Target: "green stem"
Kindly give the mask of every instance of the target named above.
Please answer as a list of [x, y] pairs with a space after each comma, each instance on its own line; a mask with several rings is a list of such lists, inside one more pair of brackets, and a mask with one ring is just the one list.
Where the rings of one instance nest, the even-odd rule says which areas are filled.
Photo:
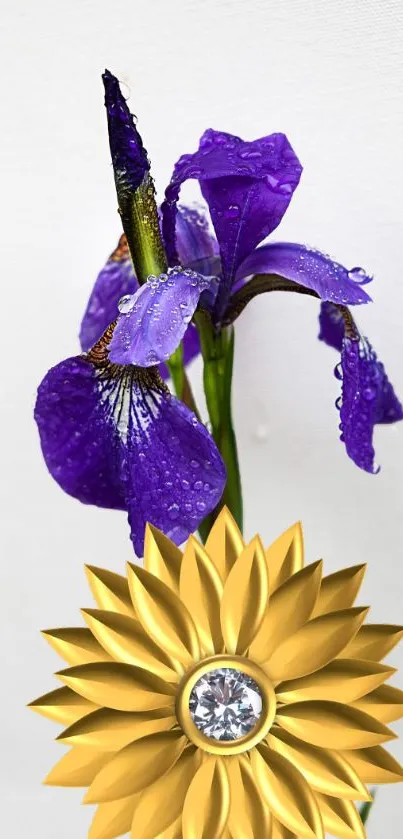
[[204, 387], [212, 434], [225, 463], [227, 471], [227, 481], [223, 496], [212, 516], [205, 520], [199, 529], [203, 539], [205, 539], [214, 520], [222, 506], [227, 505], [242, 531], [243, 519], [242, 492], [235, 434], [233, 427], [231, 405], [233, 364], [234, 354], [234, 332], [232, 326], [215, 333], [210, 317], [205, 312], [198, 312], [195, 319], [199, 332], [204, 364]]

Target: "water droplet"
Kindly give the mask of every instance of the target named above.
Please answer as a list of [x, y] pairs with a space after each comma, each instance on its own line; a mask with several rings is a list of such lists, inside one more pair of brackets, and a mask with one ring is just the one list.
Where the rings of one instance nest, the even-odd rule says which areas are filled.
[[245, 150], [240, 152], [240, 157], [243, 159], [258, 159], [262, 157], [262, 153], [260, 151], [252, 149], [247, 149]]
[[183, 489], [188, 490], [190, 487], [190, 482], [186, 479], [182, 479], [181, 484], [183, 488]]
[[359, 285], [364, 285], [372, 281], [373, 277], [366, 272], [362, 267], [357, 266], [351, 269], [348, 273], [348, 277], [353, 281]]
[[168, 509], [168, 517], [172, 520], [174, 520], [178, 518], [179, 514], [179, 505], [175, 503], [172, 503]]
[[194, 484], [194, 488], [196, 491], [200, 491], [203, 487], [203, 483], [201, 480], [197, 480]]
[[237, 204], [233, 204], [228, 207], [228, 208], [225, 214], [229, 219], [235, 219], [239, 217], [240, 213], [240, 208]]
[[206, 505], [204, 501], [200, 500], [196, 502], [196, 508], [201, 512], [202, 512], [206, 509]]
[[194, 469], [198, 468], [200, 467], [200, 463], [196, 459], [192, 459], [190, 462], [190, 466]]
[[185, 324], [189, 324], [192, 318], [192, 316], [190, 315], [184, 315], [183, 317], [183, 321]]
[[365, 400], [372, 401], [376, 396], [376, 390], [374, 387], [368, 386], [370, 387], [365, 388], [363, 392], [363, 396]]
[[135, 302], [135, 295], [128, 295], [123, 296], [119, 301], [118, 305], [118, 309], [121, 314], [127, 314], [131, 312], [134, 306]]

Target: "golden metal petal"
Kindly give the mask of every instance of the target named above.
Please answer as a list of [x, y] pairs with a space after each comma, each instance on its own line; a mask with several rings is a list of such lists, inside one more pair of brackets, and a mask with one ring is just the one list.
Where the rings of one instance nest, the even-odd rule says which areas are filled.
[[340, 799], [324, 795], [318, 793], [317, 798], [326, 832], [343, 839], [366, 839], [366, 833], [359, 814], [353, 802]]
[[381, 745], [368, 748], [340, 752], [350, 764], [360, 777], [364, 783], [373, 784], [395, 783], [403, 781], [403, 767]]
[[266, 551], [266, 558], [268, 567], [270, 591], [272, 593], [290, 577], [298, 571], [302, 569], [304, 565], [304, 553], [303, 532], [301, 522], [297, 522], [285, 531]]
[[155, 733], [130, 743], [111, 758], [107, 764], [97, 775], [91, 785], [84, 799], [84, 803], [100, 803], [126, 797], [143, 790], [171, 769], [179, 758], [186, 744], [186, 738], [177, 731]]
[[88, 835], [88, 839], [113, 839], [129, 832], [132, 824], [135, 808], [140, 795], [138, 794], [127, 798], [101, 804], [97, 808]]
[[388, 740], [394, 739], [395, 735], [384, 725], [369, 715], [351, 706], [336, 702], [309, 700], [305, 702], [300, 702], [278, 708], [276, 720], [279, 725], [295, 736], [318, 747], [342, 750], [361, 748], [376, 745]]
[[367, 624], [360, 628], [358, 633], [348, 644], [343, 651], [342, 657], [360, 658], [369, 660], [380, 661], [393, 649], [403, 636], [403, 627], [394, 625], [378, 624]]
[[372, 800], [360, 778], [344, 757], [334, 750], [315, 747], [300, 740], [278, 726], [274, 726], [267, 739], [268, 745], [292, 763], [303, 775], [307, 781], [314, 789], [329, 795], [340, 796], [347, 799], [364, 801]]
[[93, 566], [85, 566], [87, 578], [94, 598], [99, 608], [110, 611], [118, 612], [133, 617], [134, 615], [133, 605], [131, 599], [127, 579], [123, 576], [110, 571]]
[[378, 663], [364, 660], [339, 658], [332, 661], [324, 667], [302, 678], [283, 682], [276, 687], [276, 695], [279, 700], [286, 703], [311, 699], [332, 700], [345, 703], [352, 702], [380, 685], [394, 673], [395, 669]]
[[179, 593], [179, 580], [182, 557], [182, 552], [167, 536], [151, 524], [147, 524], [145, 533], [144, 564], [145, 569], [157, 577], [176, 593]]
[[382, 685], [353, 703], [355, 707], [369, 714], [379, 721], [385, 723], [391, 722], [400, 719], [403, 715], [403, 691], [390, 685]]
[[182, 754], [170, 771], [144, 790], [136, 808], [133, 826], [133, 839], [154, 839], [176, 823], [182, 812], [184, 801], [190, 785], [201, 763], [201, 752], [194, 747], [189, 747]]
[[235, 521], [228, 508], [224, 507], [220, 512], [208, 536], [205, 547], [216, 568], [224, 584], [234, 564], [245, 548], [245, 544], [238, 526]]
[[139, 567], [128, 563], [128, 577], [131, 596], [139, 618], [145, 631], [150, 635], [158, 646], [166, 650], [175, 662], [179, 662], [179, 669], [183, 669], [183, 665], [187, 666], [200, 659], [201, 652], [199, 639], [194, 622], [189, 612], [177, 595], [154, 575]]
[[272, 816], [271, 823], [271, 834], [270, 839], [298, 839], [295, 833], [289, 830]]
[[190, 785], [184, 804], [182, 822], [183, 839], [220, 839], [227, 824], [229, 814], [230, 800], [229, 782], [225, 762], [220, 758], [209, 757], [199, 768]]
[[49, 719], [64, 725], [70, 725], [93, 711], [97, 710], [99, 706], [89, 701], [72, 690], [68, 687], [64, 686], [48, 693], [36, 699], [27, 706], [33, 710]]
[[70, 665], [78, 665], [98, 661], [108, 661], [111, 657], [103, 648], [94, 637], [90, 630], [85, 627], [78, 627], [76, 628], [63, 628], [59, 629], [43, 630], [42, 634], [55, 651]]
[[183, 558], [180, 575], [180, 597], [192, 615], [195, 622], [204, 653], [209, 656], [223, 651], [223, 640], [220, 621], [220, 607], [223, 591], [223, 587], [220, 576], [208, 554], [197, 540], [192, 535], [187, 543]]
[[81, 747], [77, 747], [67, 751], [53, 768], [44, 781], [45, 784], [49, 785], [71, 787], [86, 787], [91, 784], [95, 777], [104, 765], [110, 760], [111, 756], [109, 752], [101, 752], [92, 748]]
[[125, 711], [145, 711], [172, 705], [175, 688], [155, 675], [141, 668], [127, 664], [114, 662], [95, 663], [69, 668], [55, 674], [76, 692], [98, 705]]
[[[161, 833], [156, 839], [182, 839], [182, 816], [180, 816], [169, 828]], [[132, 831], [132, 839], [136, 839], [135, 824], [133, 824]]]
[[72, 725], [59, 735], [57, 740], [72, 746], [84, 746], [93, 747], [105, 751], [118, 751], [130, 742], [156, 732], [169, 730], [177, 723], [172, 709], [160, 709], [140, 713], [119, 711], [106, 708], [101, 708], [81, 719]]
[[139, 620], [113, 612], [102, 610], [90, 609], [81, 611], [91, 631], [113, 659], [142, 667], [169, 681], [176, 681], [177, 675], [172, 660], [165, 651], [158, 647], [144, 630]]
[[327, 576], [323, 578], [317, 602], [314, 608], [312, 617], [316, 617], [323, 614], [336, 611], [340, 609], [346, 609], [352, 606], [358, 593], [366, 570], [366, 564], [363, 564], [347, 568]]
[[251, 764], [255, 779], [265, 802], [276, 819], [289, 830], [302, 839], [324, 839], [323, 826], [315, 796], [303, 776], [288, 760], [262, 742], [258, 747], [251, 752]]
[[322, 561], [318, 561], [298, 571], [285, 581], [270, 597], [261, 626], [249, 649], [249, 657], [257, 662], [267, 661], [272, 653], [279, 644], [303, 626], [310, 617], [317, 598], [321, 580]]
[[368, 608], [352, 608], [317, 617], [308, 622], [293, 635], [280, 644], [265, 664], [264, 669], [274, 682], [299, 678], [325, 666], [343, 650], [362, 624], [368, 611]]
[[264, 549], [259, 537], [255, 537], [245, 549], [232, 568], [224, 587], [221, 606], [221, 625], [226, 651], [231, 654], [244, 654], [252, 642], [262, 622], [267, 605], [268, 595], [268, 580]]
[[249, 759], [241, 754], [238, 759], [234, 757], [226, 762], [230, 786], [230, 812], [228, 826], [232, 839], [254, 839], [254, 837], [270, 837], [271, 829], [271, 821], [269, 811], [262, 798], [253, 774]]

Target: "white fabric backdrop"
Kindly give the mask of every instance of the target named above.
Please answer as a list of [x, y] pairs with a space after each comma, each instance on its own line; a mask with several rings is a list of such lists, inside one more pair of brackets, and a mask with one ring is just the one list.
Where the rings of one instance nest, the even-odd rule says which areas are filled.
[[[403, 63], [401, 49], [403, 8], [399, 0], [281, 0], [114, 0], [72, 0], [68, 1], [2, 2], [2, 221], [2, 411], [0, 416], [2, 455], [2, 621], [2, 834], [9, 839], [68, 839], [85, 837], [92, 810], [79, 807], [82, 792], [41, 787], [41, 780], [62, 751], [52, 740], [57, 728], [25, 710], [24, 703], [55, 686], [50, 673], [62, 665], [38, 634], [40, 626], [75, 625], [79, 607], [91, 603], [83, 575], [84, 561], [120, 570], [131, 554], [125, 515], [86, 508], [63, 494], [45, 471], [31, 414], [36, 386], [48, 367], [77, 350], [77, 329], [94, 277], [117, 239], [119, 228], [99, 75], [106, 65], [131, 87], [131, 103], [151, 157], [160, 194], [180, 153], [195, 150], [200, 132], [210, 125], [252, 139], [275, 130], [286, 131], [306, 170], [278, 236], [318, 246], [349, 266], [362, 265], [377, 276], [372, 291], [377, 303], [359, 312], [359, 321], [387, 367], [391, 379], [403, 397], [402, 266], [401, 262], [403, 171], [401, 160]], [[375, 478], [359, 472], [347, 458], [337, 435], [335, 353], [317, 342], [317, 305], [309, 299], [275, 295], [256, 299], [239, 321], [236, 346], [235, 413], [245, 490], [247, 535], [259, 530], [267, 543], [298, 517], [304, 522], [309, 560], [324, 554], [328, 571], [366, 559], [370, 563], [361, 601], [372, 603], [372, 620], [402, 622], [403, 460], [403, 425], [378, 429], [375, 448], [383, 471]], [[380, 789], [369, 827], [369, 837], [396, 839], [401, 835], [401, 790], [394, 787]], [[403, 666], [403, 649], [391, 657], [392, 663]], [[393, 743], [390, 749], [402, 760], [403, 744]], [[196, 363], [191, 373], [197, 391], [200, 371]], [[403, 687], [403, 671], [394, 682]]]

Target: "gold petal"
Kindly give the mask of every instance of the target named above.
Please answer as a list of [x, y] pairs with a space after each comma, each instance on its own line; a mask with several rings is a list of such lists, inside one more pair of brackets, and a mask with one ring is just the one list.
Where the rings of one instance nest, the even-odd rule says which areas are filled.
[[280, 643], [293, 634], [309, 619], [317, 598], [321, 580], [322, 560], [311, 564], [297, 572], [283, 583], [270, 597], [261, 626], [250, 647], [249, 654], [250, 658], [258, 662], [267, 661], [272, 653]]
[[64, 754], [45, 779], [44, 783], [48, 785], [71, 787], [85, 787], [91, 784], [97, 774], [110, 758], [110, 753], [105, 752], [101, 752], [92, 748], [78, 747], [72, 749]]
[[366, 801], [371, 799], [364, 785], [357, 774], [352, 768], [345, 758], [341, 756], [337, 751], [316, 747], [303, 742], [278, 726], [273, 726], [267, 740], [269, 746], [288, 760], [301, 772], [307, 781], [314, 789], [330, 795], [339, 796], [349, 799]]
[[387, 740], [394, 739], [395, 735], [385, 726], [369, 715], [351, 706], [336, 702], [308, 700], [278, 708], [276, 722], [290, 733], [301, 739], [318, 747], [342, 750], [349, 749], [363, 748], [379, 744]]
[[125, 577], [110, 571], [93, 566], [85, 566], [87, 578], [94, 598], [99, 608], [110, 611], [118, 612], [133, 617], [134, 613], [133, 606], [130, 595], [128, 583]]
[[183, 839], [220, 839], [227, 824], [229, 814], [230, 800], [229, 782], [225, 763], [221, 758], [211, 758], [206, 759], [198, 770], [191, 783], [184, 804], [182, 822]]
[[[159, 835], [156, 839], [182, 839], [182, 817], [180, 816], [170, 827]], [[133, 839], [136, 839], [135, 826], [133, 823]]]
[[145, 534], [144, 563], [145, 569], [157, 577], [176, 593], [179, 593], [179, 580], [182, 558], [182, 552], [166, 535], [151, 524], [147, 524]]
[[267, 606], [268, 594], [268, 580], [264, 549], [260, 539], [257, 535], [245, 549], [232, 568], [224, 587], [221, 606], [221, 624], [227, 653], [243, 655], [251, 644], [261, 624]]
[[365, 624], [348, 644], [343, 651], [343, 657], [359, 658], [376, 661], [380, 661], [390, 652], [403, 636], [403, 627], [394, 625], [378, 624]]
[[359, 814], [353, 802], [323, 795], [317, 793], [317, 798], [326, 832], [328, 832], [340, 839], [366, 839], [366, 833]]
[[223, 641], [220, 620], [220, 607], [223, 590], [221, 579], [210, 557], [194, 536], [189, 537], [183, 557], [180, 575], [180, 597], [192, 615], [196, 625], [203, 650], [208, 656], [223, 651]]
[[91, 702], [74, 692], [66, 686], [50, 692], [36, 699], [30, 703], [28, 707], [40, 714], [50, 719], [63, 725], [70, 725], [82, 717], [97, 709], [99, 706]]
[[138, 794], [127, 798], [101, 804], [98, 806], [88, 834], [88, 839], [114, 839], [130, 831], [133, 819], [135, 808], [140, 795]]
[[255, 779], [266, 804], [279, 822], [302, 839], [325, 839], [319, 810], [313, 793], [303, 775], [284, 757], [271, 749], [266, 744], [262, 743], [251, 751], [251, 764]]
[[75, 628], [66, 628], [47, 630], [42, 631], [43, 636], [58, 654], [68, 663], [72, 665], [84, 664], [97, 661], [108, 661], [111, 657], [103, 648], [94, 637], [89, 629], [82, 627]]
[[84, 803], [100, 803], [126, 797], [143, 790], [171, 769], [179, 758], [186, 744], [186, 738], [177, 731], [155, 733], [135, 741], [129, 744], [116, 754], [98, 774], [92, 783], [84, 799]]
[[228, 508], [224, 507], [220, 512], [210, 532], [205, 545], [206, 550], [219, 573], [224, 584], [233, 566], [245, 547], [241, 533], [235, 521]]
[[76, 692], [98, 705], [125, 711], [145, 711], [173, 705], [173, 697], [175, 693], [175, 688], [155, 675], [141, 668], [127, 664], [114, 662], [95, 663], [69, 668], [55, 674]]
[[250, 761], [243, 754], [237, 758], [231, 758], [226, 762], [230, 786], [230, 812], [228, 826], [232, 839], [254, 839], [254, 837], [271, 837], [271, 823], [269, 811], [262, 799], [251, 768]]
[[285, 531], [266, 551], [266, 558], [268, 567], [270, 591], [272, 593], [290, 577], [298, 571], [302, 569], [304, 565], [304, 555], [303, 532], [301, 522], [297, 522]]
[[395, 783], [403, 781], [403, 767], [382, 746], [375, 746], [369, 748], [340, 752], [350, 764], [364, 782], [370, 784]]
[[96, 637], [101, 645], [105, 648], [112, 658], [144, 668], [169, 681], [176, 681], [177, 677], [172, 660], [146, 633], [139, 620], [114, 612], [92, 609], [82, 611], [83, 615], [89, 626], [91, 631]]
[[201, 658], [200, 643], [194, 622], [186, 607], [172, 590], [155, 576], [147, 571], [128, 563], [128, 578], [131, 595], [136, 611], [145, 631], [150, 635], [158, 646], [166, 650], [173, 659], [181, 665], [188, 666]]
[[357, 632], [368, 612], [368, 608], [352, 608], [332, 613], [315, 618], [307, 623], [294, 634], [277, 647], [275, 651], [265, 664], [265, 670], [274, 682], [299, 678], [323, 667], [339, 654]]
[[377, 720], [385, 723], [394, 721], [403, 717], [403, 691], [389, 685], [382, 685], [353, 703], [353, 706], [371, 715]]
[[165, 709], [136, 713], [112, 710], [108, 708], [100, 708], [72, 725], [59, 735], [57, 740], [73, 746], [84, 746], [93, 747], [105, 751], [118, 751], [130, 742], [158, 731], [166, 731], [172, 728], [176, 722], [173, 710]]
[[297, 835], [291, 831], [283, 825], [273, 817], [271, 819], [271, 834], [270, 839], [298, 839]]
[[313, 618], [326, 613], [348, 608], [352, 606], [360, 588], [366, 569], [366, 564], [362, 564], [355, 566], [346, 568], [323, 578], [317, 602], [313, 611]]
[[154, 839], [170, 827], [176, 823], [182, 811], [185, 798], [192, 780], [201, 762], [201, 752], [192, 746], [184, 751], [172, 769], [166, 774], [144, 790], [142, 794], [135, 812], [135, 819], [133, 825], [133, 839]]
[[352, 702], [377, 687], [388, 678], [396, 670], [378, 663], [364, 660], [339, 658], [332, 661], [324, 667], [300, 679], [285, 681], [278, 685], [276, 689], [276, 695], [279, 700], [286, 703], [311, 699], [332, 700], [345, 703]]

